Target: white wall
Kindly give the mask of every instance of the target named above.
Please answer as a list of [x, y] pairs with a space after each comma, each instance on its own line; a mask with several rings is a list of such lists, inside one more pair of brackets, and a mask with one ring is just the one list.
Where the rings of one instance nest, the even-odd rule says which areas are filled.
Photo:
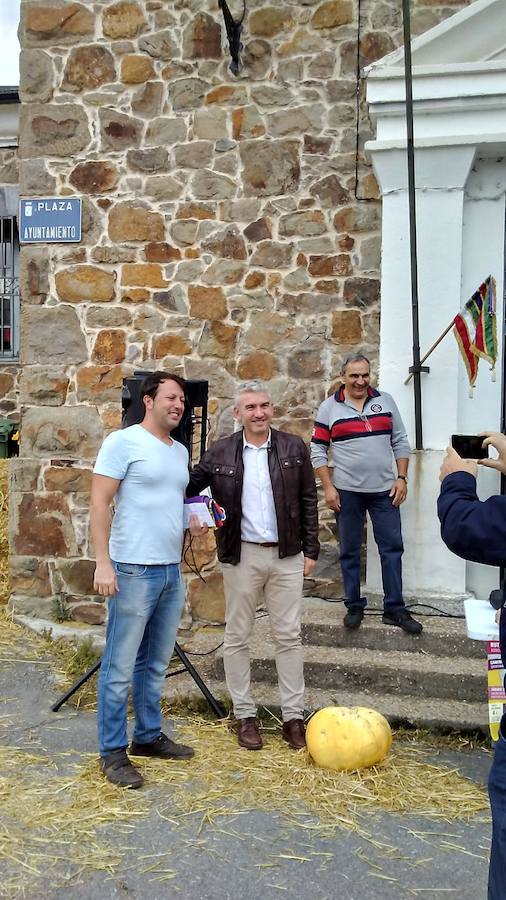
[[[493, 274], [497, 282], [499, 347], [502, 351], [502, 311], [506, 161], [478, 159], [471, 170], [472, 157], [455, 156], [455, 148], [448, 148], [438, 155], [426, 150], [424, 159], [418, 161], [417, 186], [418, 263], [419, 269], [420, 337], [422, 355], [488, 274]], [[498, 361], [496, 382], [492, 381], [488, 365], [482, 361], [473, 400], [470, 396], [465, 368], [451, 331], [429, 359], [430, 373], [422, 376], [422, 396], [424, 451], [413, 453], [410, 466], [409, 495], [402, 509], [405, 550], [403, 573], [406, 594], [463, 596], [470, 590], [484, 597], [498, 584], [498, 570], [463, 562], [447, 550], [440, 537], [435, 507], [439, 490], [438, 472], [443, 453], [452, 432], [476, 433], [487, 428], [500, 428], [502, 352]], [[375, 166], [383, 192], [382, 297], [379, 385], [395, 396], [414, 447], [413, 389], [403, 385], [411, 359], [411, 315], [407, 193], [400, 177], [397, 187], [388, 181], [388, 173], [380, 158]], [[367, 585], [370, 590], [381, 591], [381, 576], [376, 548], [369, 528], [367, 564]], [[477, 483], [482, 499], [499, 490], [498, 474], [481, 469]]]
[[0, 147], [17, 147], [18, 143], [20, 105], [16, 103], [0, 104]]
[[497, 287], [497, 323], [499, 354], [494, 382], [488, 363], [480, 361], [478, 378], [471, 398], [465, 367], [460, 357], [458, 368], [458, 422], [462, 433], [471, 433], [487, 428], [500, 429], [501, 418], [502, 324], [503, 318], [504, 238], [506, 175], [506, 160], [477, 159], [468, 179], [465, 190], [462, 242], [461, 299], [462, 306], [488, 274], [495, 276]]
[[[477, 0], [412, 42], [415, 150], [416, 209], [417, 213], [421, 352], [426, 350], [490, 273], [497, 279], [499, 347], [502, 351], [506, 156], [506, 75], [504, 42], [505, 0]], [[435, 510], [439, 491], [438, 468], [450, 435], [500, 428], [502, 352], [497, 363], [497, 380], [492, 382], [487, 364], [482, 361], [474, 396], [471, 400], [465, 369], [454, 335], [450, 332], [429, 359], [430, 373], [422, 375], [423, 450], [413, 454], [410, 467], [409, 496], [402, 509], [405, 553], [404, 577], [406, 592], [461, 595], [471, 590], [483, 597], [498, 584], [498, 570], [466, 563], [449, 553], [441, 540]], [[367, 93], [371, 118], [376, 126], [376, 139], [366, 143], [380, 186], [383, 203], [381, 327], [380, 344], [380, 385], [395, 395], [412, 441], [414, 437], [413, 389], [402, 384], [411, 361], [409, 230], [406, 167], [406, 120], [403, 48], [369, 67]], [[498, 474], [480, 468], [477, 488], [481, 499], [499, 490]], [[381, 587], [374, 541], [368, 540], [368, 582], [375, 590]]]
[[[463, 232], [462, 281], [462, 302], [472, 294], [478, 283], [490, 274], [494, 275], [497, 285], [497, 323], [499, 354], [494, 382], [488, 363], [480, 361], [479, 372], [472, 399], [469, 394], [469, 386], [463, 362], [459, 359], [458, 404], [459, 430], [463, 433], [474, 433], [489, 429], [501, 430], [501, 391], [503, 360], [502, 336], [504, 316], [503, 290], [504, 266], [506, 163], [503, 159], [477, 159], [467, 183], [465, 194]], [[472, 563], [466, 563], [466, 587], [480, 597], [487, 596], [492, 589], [499, 586], [499, 573], [497, 569]], [[500, 491], [500, 476], [491, 470], [480, 469], [478, 479], [478, 495], [483, 499]]]

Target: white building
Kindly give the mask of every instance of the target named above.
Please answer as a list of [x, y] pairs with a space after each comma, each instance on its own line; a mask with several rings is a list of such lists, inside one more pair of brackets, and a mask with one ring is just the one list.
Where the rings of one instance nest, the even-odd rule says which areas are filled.
[[[409, 498], [402, 510], [405, 542], [404, 588], [409, 595], [463, 595], [473, 591], [482, 598], [499, 585], [498, 570], [462, 561], [448, 552], [441, 540], [436, 512], [439, 465], [451, 433], [476, 433], [486, 429], [501, 430], [504, 313], [506, 145], [506, 0], [477, 0], [473, 4], [412, 42], [420, 335], [421, 352], [426, 351], [489, 274], [497, 279], [497, 318], [499, 353], [496, 381], [483, 360], [472, 400], [466, 373], [454, 336], [450, 332], [429, 359], [430, 373], [422, 375], [422, 398], [424, 450], [413, 454], [410, 469]], [[376, 139], [367, 145], [383, 197], [381, 333], [380, 338], [380, 385], [395, 396], [414, 447], [413, 384], [404, 385], [412, 359], [411, 295], [404, 70], [402, 48], [369, 67], [367, 96], [372, 120], [376, 127]], [[481, 499], [500, 490], [498, 473], [481, 469], [477, 486]], [[373, 540], [368, 541], [368, 584], [371, 589], [379, 588], [380, 574]]]

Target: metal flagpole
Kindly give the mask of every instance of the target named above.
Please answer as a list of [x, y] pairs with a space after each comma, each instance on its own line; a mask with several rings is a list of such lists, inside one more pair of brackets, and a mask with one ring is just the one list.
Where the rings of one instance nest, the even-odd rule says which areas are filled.
[[422, 413], [421, 394], [421, 371], [429, 371], [428, 367], [421, 366], [420, 357], [417, 249], [415, 177], [414, 152], [414, 140], [411, 43], [410, 13], [409, 0], [403, 0], [404, 62], [406, 107], [408, 187], [410, 250], [413, 350], [413, 364], [408, 371], [413, 375], [414, 391], [415, 433], [416, 449], [423, 449]]

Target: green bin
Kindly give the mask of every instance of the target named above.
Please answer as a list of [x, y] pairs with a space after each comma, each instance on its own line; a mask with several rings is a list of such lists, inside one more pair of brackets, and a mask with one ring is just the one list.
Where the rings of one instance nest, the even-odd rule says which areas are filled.
[[11, 421], [0, 417], [0, 459], [7, 459], [9, 454], [8, 449], [9, 436], [17, 429], [17, 423]]

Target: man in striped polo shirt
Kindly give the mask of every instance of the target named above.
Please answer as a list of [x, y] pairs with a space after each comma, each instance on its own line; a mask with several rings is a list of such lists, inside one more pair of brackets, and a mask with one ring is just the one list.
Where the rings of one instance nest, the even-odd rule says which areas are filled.
[[[321, 404], [317, 414], [311, 444], [312, 463], [323, 487], [327, 506], [335, 512], [339, 535], [340, 559], [347, 611], [343, 624], [350, 629], [358, 629], [363, 619], [366, 600], [360, 593], [360, 556], [366, 513], [370, 515], [381, 561], [384, 596], [383, 623], [397, 626], [411, 634], [420, 634], [423, 626], [413, 618], [405, 606], [402, 594], [402, 574], [401, 561], [403, 550], [399, 507], [407, 497], [407, 476], [410, 448], [405, 429], [395, 402], [389, 394], [373, 389], [370, 385], [370, 362], [363, 354], [353, 354], [346, 359], [341, 371], [343, 382], [335, 393]], [[329, 451], [333, 469], [329, 468]], [[397, 473], [393, 468], [394, 459]]]

